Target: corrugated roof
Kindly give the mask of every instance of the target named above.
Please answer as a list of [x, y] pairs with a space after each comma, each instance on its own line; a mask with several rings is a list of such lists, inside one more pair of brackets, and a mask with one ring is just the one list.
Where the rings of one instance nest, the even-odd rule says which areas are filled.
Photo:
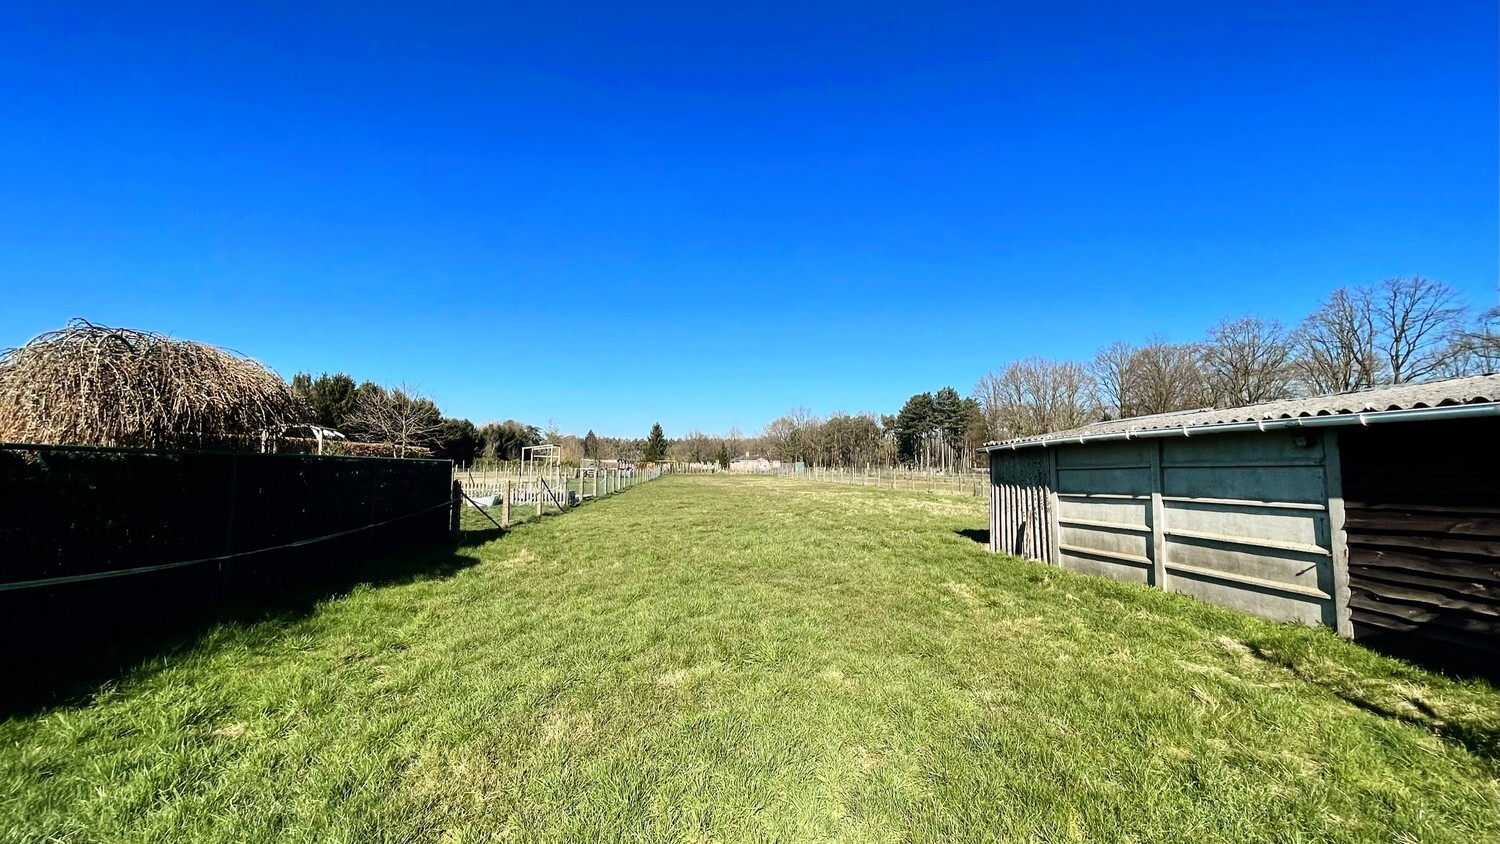
[[1226, 409], [1202, 409], [1105, 421], [1074, 429], [1041, 435], [987, 443], [991, 445], [1015, 445], [1102, 435], [1186, 428], [1193, 429], [1238, 423], [1442, 407], [1486, 403], [1500, 403], [1500, 373], [1376, 388], [1322, 396], [1286, 400]]

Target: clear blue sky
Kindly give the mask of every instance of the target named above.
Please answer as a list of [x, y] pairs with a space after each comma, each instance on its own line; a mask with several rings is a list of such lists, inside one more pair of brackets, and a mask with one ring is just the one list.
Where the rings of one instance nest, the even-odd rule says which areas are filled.
[[1497, 277], [1497, 14], [1494, 1], [1146, 3], [551, 4], [7, 4], [0, 19], [0, 346], [17, 345], [76, 316], [230, 346], [290, 374], [344, 370], [361, 379], [418, 383], [450, 414], [638, 436], [659, 419], [669, 434], [757, 427], [788, 408], [893, 412], [910, 393], [951, 384], [966, 392], [982, 374], [1024, 355], [1084, 358], [1111, 339], [1193, 338], [1217, 319], [1250, 311], [1295, 321], [1334, 287], [1415, 273], [1449, 282], [1477, 304], [1493, 304]]

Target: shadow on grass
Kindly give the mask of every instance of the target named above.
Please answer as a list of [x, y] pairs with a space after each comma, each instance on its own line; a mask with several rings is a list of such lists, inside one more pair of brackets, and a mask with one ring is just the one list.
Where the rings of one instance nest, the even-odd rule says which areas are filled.
[[[477, 558], [458, 554], [451, 545], [437, 549], [396, 552], [366, 563], [349, 564], [339, 573], [326, 573], [340, 566], [327, 566], [316, 578], [306, 579], [282, 572], [271, 589], [256, 590], [252, 597], [210, 601], [186, 607], [156, 593], [154, 605], [116, 614], [108, 610], [142, 595], [105, 594], [103, 603], [97, 594], [79, 604], [64, 594], [46, 595], [47, 608], [3, 625], [9, 643], [0, 656], [0, 718], [30, 715], [53, 708], [83, 704], [103, 685], [122, 678], [134, 670], [156, 670], [200, 645], [206, 634], [223, 625], [247, 626], [267, 622], [290, 623], [308, 616], [319, 603], [363, 585], [380, 587], [448, 577], [479, 562]], [[491, 527], [464, 531], [458, 548], [475, 546], [500, 538], [507, 532]], [[89, 613], [90, 607], [106, 611]], [[95, 582], [119, 584], [120, 580]]]
[[1321, 674], [1316, 670], [1314, 661], [1268, 649], [1256, 644], [1249, 644], [1250, 653], [1258, 659], [1286, 670], [1303, 682], [1323, 688], [1348, 704], [1377, 716], [1420, 727], [1462, 747], [1471, 754], [1494, 767], [1500, 767], [1500, 724], [1492, 715], [1487, 720], [1482, 713], [1443, 713], [1396, 681], [1373, 684], [1368, 680], [1354, 680], [1345, 672]]
[[955, 534], [959, 536], [988, 547], [990, 540], [990, 531], [987, 529], [972, 529], [967, 528], [954, 531]]

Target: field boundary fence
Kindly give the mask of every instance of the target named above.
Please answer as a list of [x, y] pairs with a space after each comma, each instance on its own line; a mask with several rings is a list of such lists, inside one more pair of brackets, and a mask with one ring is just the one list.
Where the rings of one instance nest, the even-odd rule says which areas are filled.
[[452, 481], [471, 507], [481, 510], [500, 527], [507, 528], [529, 516], [536, 517], [551, 512], [562, 512], [593, 500], [605, 498], [670, 473], [671, 466], [654, 464], [607, 467], [593, 466], [573, 467], [543, 463], [489, 465], [478, 467], [453, 465]]
[[271, 453], [180, 451], [0, 443], [0, 561], [0, 627], [16, 641], [76, 645], [116, 631], [158, 626], [187, 617], [209, 615], [222, 605], [256, 603], [294, 587], [355, 576], [369, 561], [392, 552], [439, 546], [451, 539], [454, 507], [448, 461]]
[[962, 472], [937, 472], [917, 470], [868, 467], [828, 467], [806, 466], [799, 472], [784, 472], [783, 474], [812, 482], [857, 487], [930, 492], [940, 494], [975, 497], [988, 495], [989, 470], [979, 469]]

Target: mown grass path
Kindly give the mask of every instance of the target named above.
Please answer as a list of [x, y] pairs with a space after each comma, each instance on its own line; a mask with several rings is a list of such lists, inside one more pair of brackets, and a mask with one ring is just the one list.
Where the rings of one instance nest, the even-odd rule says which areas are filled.
[[984, 526], [981, 501], [758, 478], [668, 477], [460, 552], [475, 564], [411, 583], [354, 589], [303, 618], [221, 628], [173, 660], [143, 667], [83, 703], [0, 722], [0, 839], [7, 842], [742, 841], [1487, 841], [1500, 831], [1500, 695], [1483, 683], [1455, 683], [1372, 655], [1323, 631], [1272, 625], [1181, 598], [990, 555], [962, 532]]

